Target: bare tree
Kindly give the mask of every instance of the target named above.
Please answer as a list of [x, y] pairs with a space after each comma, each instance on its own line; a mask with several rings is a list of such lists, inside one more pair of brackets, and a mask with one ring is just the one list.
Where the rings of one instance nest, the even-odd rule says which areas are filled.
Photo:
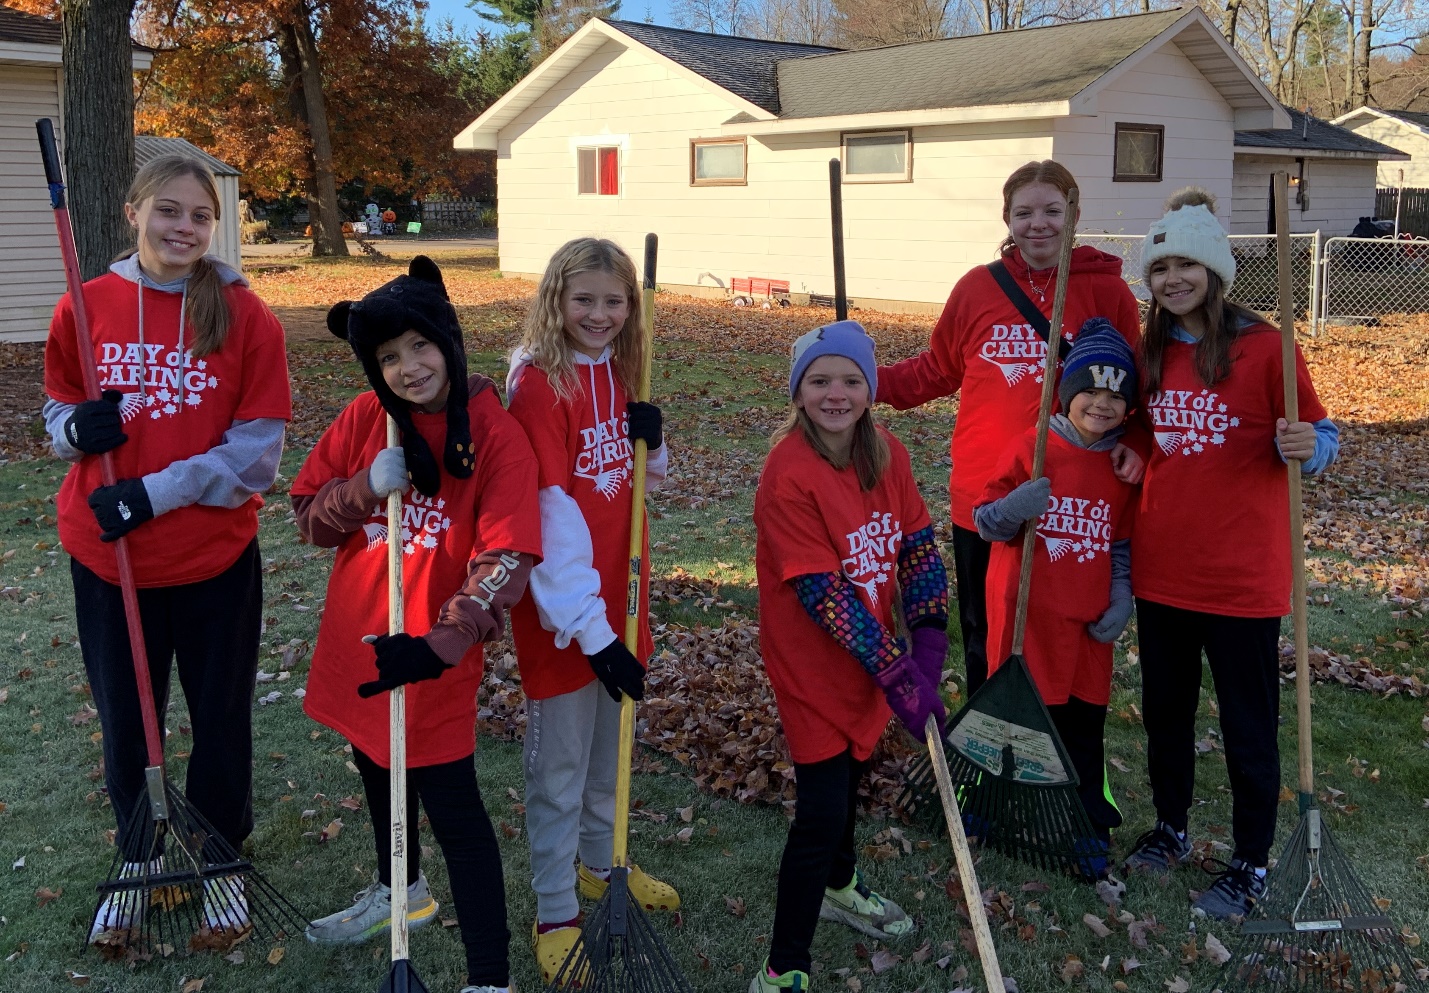
[[695, 30], [727, 35], [739, 35], [747, 33], [746, 20], [750, 14], [750, 5], [744, 0], [674, 0], [670, 7], [672, 17], [678, 25]]
[[755, 0], [744, 19], [747, 30], [754, 36], [774, 40], [816, 45], [832, 46], [836, 44], [836, 10], [833, 0]]

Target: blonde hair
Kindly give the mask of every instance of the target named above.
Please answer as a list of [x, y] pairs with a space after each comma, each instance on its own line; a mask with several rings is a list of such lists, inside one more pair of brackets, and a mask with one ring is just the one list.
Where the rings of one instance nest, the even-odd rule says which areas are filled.
[[[215, 266], [206, 258], [200, 257], [191, 271], [187, 287], [185, 317], [196, 332], [190, 350], [194, 357], [201, 357], [222, 349], [230, 324], [230, 312], [225, 298], [222, 280]], [[181, 155], [166, 155], [149, 161], [138, 171], [128, 191], [126, 203], [135, 208], [157, 195], [162, 188], [176, 179], [188, 176], [196, 180], [212, 202], [215, 222], [221, 218], [221, 205], [215, 177], [204, 163], [194, 158]], [[120, 257], [127, 257], [139, 251], [135, 248]]]
[[626, 391], [633, 399], [638, 388], [648, 346], [642, 331], [642, 296], [634, 263], [626, 252], [611, 240], [587, 237], [570, 240], [553, 254], [539, 284], [535, 298], [526, 316], [521, 346], [532, 358], [532, 363], [546, 373], [553, 389], [562, 400], [569, 400], [580, 390], [571, 343], [566, 332], [563, 305], [568, 281], [574, 276], [588, 272], [604, 272], [617, 278], [624, 286], [629, 307], [627, 320], [611, 342], [611, 366]]
[[[1054, 160], [1030, 161], [1015, 170], [1004, 183], [1002, 217], [1004, 224], [1010, 224], [1010, 212], [1013, 198], [1019, 190], [1027, 186], [1039, 183], [1050, 185], [1057, 189], [1065, 199], [1077, 185], [1075, 178], [1067, 168]], [[1010, 231], [999, 246], [997, 253], [999, 257], [1007, 255], [1016, 246]], [[1070, 221], [1076, 224], [1076, 217]]]
[[876, 419], [871, 408], [866, 409], [854, 426], [854, 433], [848, 458], [842, 460], [825, 443], [804, 408], [791, 404], [788, 415], [772, 434], [770, 442], [771, 448], [800, 428], [812, 449], [837, 470], [841, 471], [852, 464], [858, 477], [862, 491], [868, 492], [877, 486], [892, 457], [887, 442], [878, 430]]

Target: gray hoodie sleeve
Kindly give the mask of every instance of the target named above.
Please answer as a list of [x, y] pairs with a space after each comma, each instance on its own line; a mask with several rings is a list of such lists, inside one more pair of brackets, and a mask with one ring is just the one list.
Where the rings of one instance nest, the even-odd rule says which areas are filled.
[[218, 446], [194, 457], [174, 462], [162, 470], [143, 476], [143, 483], [156, 516], [181, 507], [196, 504], [233, 509], [239, 507], [253, 495], [267, 490], [275, 481], [283, 448], [286, 422], [278, 417], [233, 422]]
[[86, 453], [70, 444], [65, 434], [65, 425], [77, 406], [47, 398], [42, 410], [42, 416], [51, 441], [52, 448], [57, 457], [69, 462], [78, 462]]
[[1122, 601], [1130, 602], [1133, 598], [1131, 579], [1130, 539], [1123, 539], [1113, 542], [1110, 552], [1112, 571], [1111, 591], [1110, 602]]

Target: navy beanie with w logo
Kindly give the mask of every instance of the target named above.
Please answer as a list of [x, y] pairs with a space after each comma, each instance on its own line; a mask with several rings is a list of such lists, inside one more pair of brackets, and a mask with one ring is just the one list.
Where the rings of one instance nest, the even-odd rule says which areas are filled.
[[1064, 361], [1058, 395], [1064, 412], [1069, 410], [1073, 398], [1081, 391], [1098, 388], [1108, 389], [1122, 396], [1130, 409], [1136, 407], [1138, 395], [1138, 380], [1135, 354], [1125, 339], [1106, 318], [1093, 317], [1084, 324]]

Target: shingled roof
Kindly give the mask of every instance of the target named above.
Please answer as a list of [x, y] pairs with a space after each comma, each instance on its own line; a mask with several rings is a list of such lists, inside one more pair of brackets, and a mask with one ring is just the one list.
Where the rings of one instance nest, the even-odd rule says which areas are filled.
[[727, 90], [772, 113], [779, 114], [781, 103], [776, 68], [782, 61], [839, 52], [837, 48], [709, 34], [648, 24], [614, 20], [606, 22], [623, 33]]
[[1408, 158], [1403, 152], [1360, 135], [1346, 128], [1334, 124], [1286, 106], [1293, 126], [1289, 129], [1240, 130], [1235, 132], [1235, 147], [1240, 148], [1266, 148], [1302, 150], [1308, 153], [1351, 153], [1358, 157], [1372, 156], [1387, 159]]
[[135, 151], [136, 167], [141, 167], [152, 159], [167, 155], [180, 155], [196, 159], [204, 163], [215, 176], [241, 176], [241, 172], [236, 168], [204, 151], [197, 146], [184, 139], [143, 135], [135, 135]]
[[19, 43], [55, 45], [61, 44], [61, 27], [58, 21], [23, 12], [0, 4], [0, 41]]
[[1429, 130], [1429, 112], [1420, 112], [1405, 110], [1382, 110], [1383, 113], [1414, 125], [1425, 130]]

